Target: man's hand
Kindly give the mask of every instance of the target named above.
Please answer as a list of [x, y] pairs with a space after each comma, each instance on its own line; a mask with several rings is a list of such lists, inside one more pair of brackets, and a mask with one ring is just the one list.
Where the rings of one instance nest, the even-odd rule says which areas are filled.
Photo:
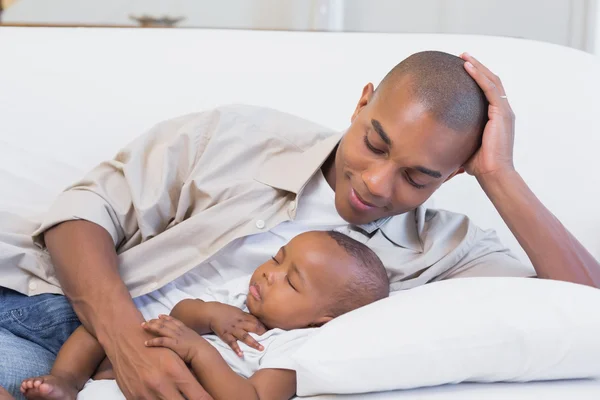
[[134, 331], [128, 332], [110, 347], [109, 358], [112, 364], [118, 385], [127, 399], [165, 399], [212, 400], [181, 358], [171, 350], [164, 348], [149, 349], [143, 343], [153, 337], [139, 328]]
[[208, 343], [205, 339], [180, 321], [170, 316], [160, 314], [158, 319], [153, 319], [142, 324], [145, 330], [157, 337], [145, 341], [145, 345], [149, 347], [164, 347], [169, 349], [176, 353], [186, 364], [191, 364], [193, 360], [201, 350], [202, 346]]
[[211, 312], [210, 329], [216, 334], [234, 350], [239, 357], [244, 356], [237, 342], [239, 340], [247, 344], [247, 345], [260, 351], [264, 350], [264, 347], [248, 334], [251, 332], [261, 335], [267, 331], [266, 328], [256, 317], [237, 308], [229, 305], [216, 302], [205, 303], [212, 308]]
[[467, 163], [465, 167], [466, 172], [479, 178], [489, 174], [514, 170], [513, 159], [513, 151], [515, 128], [515, 116], [506, 97], [505, 91], [500, 78], [493, 74], [490, 70], [469, 54], [464, 53], [460, 56], [465, 62], [465, 69], [482, 89], [489, 103], [488, 115], [489, 119], [484, 129], [481, 147]]

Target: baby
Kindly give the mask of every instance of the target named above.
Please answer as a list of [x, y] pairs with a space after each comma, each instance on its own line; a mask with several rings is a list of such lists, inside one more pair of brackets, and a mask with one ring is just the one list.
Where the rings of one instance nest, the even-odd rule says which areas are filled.
[[[215, 289], [203, 299], [186, 299], [177, 303], [168, 316], [164, 315], [143, 323], [143, 328], [156, 336], [145, 343], [148, 347], [166, 347], [177, 353], [190, 367], [201, 384], [214, 399], [291, 399], [296, 393], [296, 375], [291, 355], [306, 338], [313, 328], [319, 327], [338, 316], [388, 296], [389, 292], [388, 276], [379, 258], [366, 246], [338, 232], [311, 231], [296, 236], [271, 259], [258, 267], [251, 277], [233, 281], [224, 288]], [[75, 399], [79, 391], [97, 369], [96, 379], [114, 379], [108, 360], [96, 339], [80, 326], [65, 343], [58, 354], [50, 375], [28, 379], [22, 382], [21, 390], [28, 399]]]

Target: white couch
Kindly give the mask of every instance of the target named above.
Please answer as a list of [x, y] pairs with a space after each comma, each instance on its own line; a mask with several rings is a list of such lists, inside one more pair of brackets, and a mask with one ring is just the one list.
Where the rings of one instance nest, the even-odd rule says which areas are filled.
[[[600, 259], [600, 185], [598, 155], [600, 144], [600, 59], [580, 51], [538, 42], [494, 37], [446, 35], [304, 33], [251, 31], [98, 29], [22, 28], [0, 28], [0, 180], [3, 184], [0, 206], [41, 212], [64, 186], [159, 120], [228, 103], [247, 103], [267, 106], [294, 113], [340, 130], [346, 128], [363, 86], [370, 81], [377, 83], [392, 66], [415, 51], [435, 49], [457, 54], [466, 50], [478, 57], [503, 79], [509, 99], [517, 115], [516, 166], [539, 197], [595, 256]], [[435, 206], [469, 214], [481, 227], [496, 229], [502, 239], [526, 261], [526, 256], [474, 180], [464, 175], [445, 185], [434, 197]], [[460, 392], [435, 388], [416, 393], [414, 398], [482, 398], [477, 385], [459, 385]], [[571, 385], [561, 392], [559, 383], [554, 383], [547, 398], [558, 393], [576, 393]], [[589, 386], [600, 399], [600, 382], [586, 382], [577, 388]], [[513, 387], [497, 385], [494, 393]], [[510, 392], [504, 392], [503, 398], [516, 398]], [[578, 398], [587, 398], [583, 391]]]

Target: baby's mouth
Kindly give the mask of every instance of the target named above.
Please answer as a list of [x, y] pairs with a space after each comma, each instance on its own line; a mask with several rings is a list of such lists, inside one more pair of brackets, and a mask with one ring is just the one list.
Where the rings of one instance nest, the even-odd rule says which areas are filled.
[[256, 299], [257, 301], [261, 301], [262, 300], [260, 286], [256, 283], [251, 283], [249, 290], [250, 295]]

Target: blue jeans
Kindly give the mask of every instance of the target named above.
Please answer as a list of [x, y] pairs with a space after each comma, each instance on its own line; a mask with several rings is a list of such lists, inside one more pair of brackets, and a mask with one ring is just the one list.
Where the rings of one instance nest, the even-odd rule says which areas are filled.
[[66, 297], [61, 295], [45, 294], [28, 297], [12, 290], [0, 287], [0, 385], [7, 389], [17, 399], [24, 399], [19, 389], [23, 379], [49, 373], [55, 358], [61, 346], [75, 329], [81, 324]]

